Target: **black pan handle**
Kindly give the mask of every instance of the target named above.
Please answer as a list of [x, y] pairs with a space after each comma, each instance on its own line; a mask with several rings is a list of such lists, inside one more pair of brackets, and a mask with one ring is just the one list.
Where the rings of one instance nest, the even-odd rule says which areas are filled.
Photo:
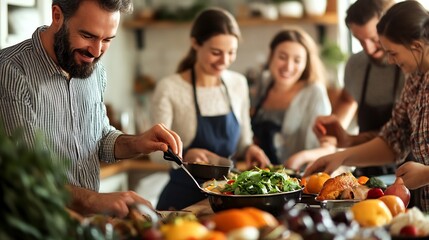
[[169, 146], [167, 152], [164, 152], [163, 158], [166, 160], [175, 162], [176, 163], [180, 166], [184, 165], [183, 164], [183, 162], [178, 155], [175, 154]]

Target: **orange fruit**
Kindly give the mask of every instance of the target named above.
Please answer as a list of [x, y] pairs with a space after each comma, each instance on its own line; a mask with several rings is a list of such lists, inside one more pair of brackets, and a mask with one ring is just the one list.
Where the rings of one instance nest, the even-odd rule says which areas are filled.
[[245, 227], [252, 227], [259, 228], [265, 226], [276, 226], [278, 223], [274, 216], [269, 213], [259, 209], [251, 207], [247, 207], [242, 209], [232, 209], [221, 211], [215, 214], [212, 219], [215, 224], [215, 229], [222, 232], [226, 233], [233, 230]]
[[401, 198], [395, 195], [385, 195], [379, 198], [378, 199], [384, 202], [389, 209], [393, 217], [401, 213], [405, 212], [406, 209], [404, 203], [401, 199]]
[[318, 194], [322, 188], [324, 183], [329, 179], [330, 179], [330, 175], [326, 173], [322, 172], [320, 172], [310, 176], [306, 182], [305, 191], [305, 192], [309, 193]]
[[366, 184], [369, 179], [367, 176], [359, 176], [361, 177], [357, 177], [359, 178], [357, 179], [359, 184], [364, 185]]
[[307, 182], [307, 178], [302, 178], [301, 181], [301, 186], [304, 187], [306, 186]]
[[227, 240], [227, 238], [225, 234], [225, 233], [218, 231], [210, 231], [209, 233], [202, 238], [202, 240]]
[[251, 215], [240, 209], [230, 209], [228, 210], [224, 210], [217, 213], [213, 216], [212, 220], [214, 221], [215, 225], [215, 230], [217, 230], [226, 233], [232, 230], [248, 226], [258, 227], [256, 226], [260, 225]]
[[278, 224], [278, 222], [276, 218], [271, 214], [262, 210], [252, 207], [247, 207], [242, 209], [242, 211], [244, 211], [252, 217], [258, 224], [257, 228], [261, 227], [268, 226], [277, 226]]
[[390, 223], [392, 219], [392, 215], [389, 209], [385, 203], [381, 200], [377, 199], [367, 199], [369, 200], [364, 200], [354, 204], [351, 208], [352, 213], [353, 211], [354, 218], [360, 225], [362, 227], [379, 227]]

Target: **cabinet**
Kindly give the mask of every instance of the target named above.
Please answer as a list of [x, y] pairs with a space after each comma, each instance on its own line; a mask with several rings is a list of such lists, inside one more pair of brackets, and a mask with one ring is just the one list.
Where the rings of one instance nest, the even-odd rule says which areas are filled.
[[50, 0], [0, 0], [0, 49], [10, 46], [28, 38], [30, 38], [36, 27], [50, 23], [50, 12], [52, 1]]

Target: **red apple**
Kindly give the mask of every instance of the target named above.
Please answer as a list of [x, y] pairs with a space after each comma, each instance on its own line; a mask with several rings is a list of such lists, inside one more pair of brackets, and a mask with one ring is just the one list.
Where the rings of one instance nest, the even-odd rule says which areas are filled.
[[401, 199], [404, 203], [405, 207], [407, 207], [409, 203], [410, 199], [410, 193], [409, 189], [405, 186], [403, 181], [401, 177], [397, 177], [394, 183], [388, 187], [386, 189], [384, 192], [385, 195], [395, 195], [401, 198]]
[[378, 199], [380, 197], [384, 195], [384, 193], [382, 189], [380, 188], [372, 188], [368, 191], [367, 195], [367, 199]]
[[408, 226], [404, 226], [400, 231], [400, 235], [405, 236], [410, 236], [415, 237], [419, 235], [418, 233], [418, 229], [415, 226], [411, 225], [406, 225]]

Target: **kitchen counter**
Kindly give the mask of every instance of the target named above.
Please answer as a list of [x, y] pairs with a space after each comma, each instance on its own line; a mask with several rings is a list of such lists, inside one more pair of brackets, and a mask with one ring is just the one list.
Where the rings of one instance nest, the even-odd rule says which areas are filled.
[[104, 163], [100, 163], [101, 169], [100, 177], [101, 179], [109, 177], [115, 175], [119, 173], [133, 171], [146, 171], [150, 172], [163, 171], [167, 171], [171, 168], [169, 164], [163, 164], [150, 161], [147, 155], [139, 158], [122, 160], [116, 163], [110, 164]]
[[100, 177], [102, 181], [109, 178], [120, 175], [126, 175], [126, 182], [127, 190], [131, 190], [135, 191], [141, 179], [147, 176], [157, 172], [168, 172], [170, 168], [170, 164], [164, 164], [150, 161], [150, 159], [146, 156], [142, 156], [144, 157], [122, 160], [112, 164], [100, 163], [101, 168], [100, 173]]

